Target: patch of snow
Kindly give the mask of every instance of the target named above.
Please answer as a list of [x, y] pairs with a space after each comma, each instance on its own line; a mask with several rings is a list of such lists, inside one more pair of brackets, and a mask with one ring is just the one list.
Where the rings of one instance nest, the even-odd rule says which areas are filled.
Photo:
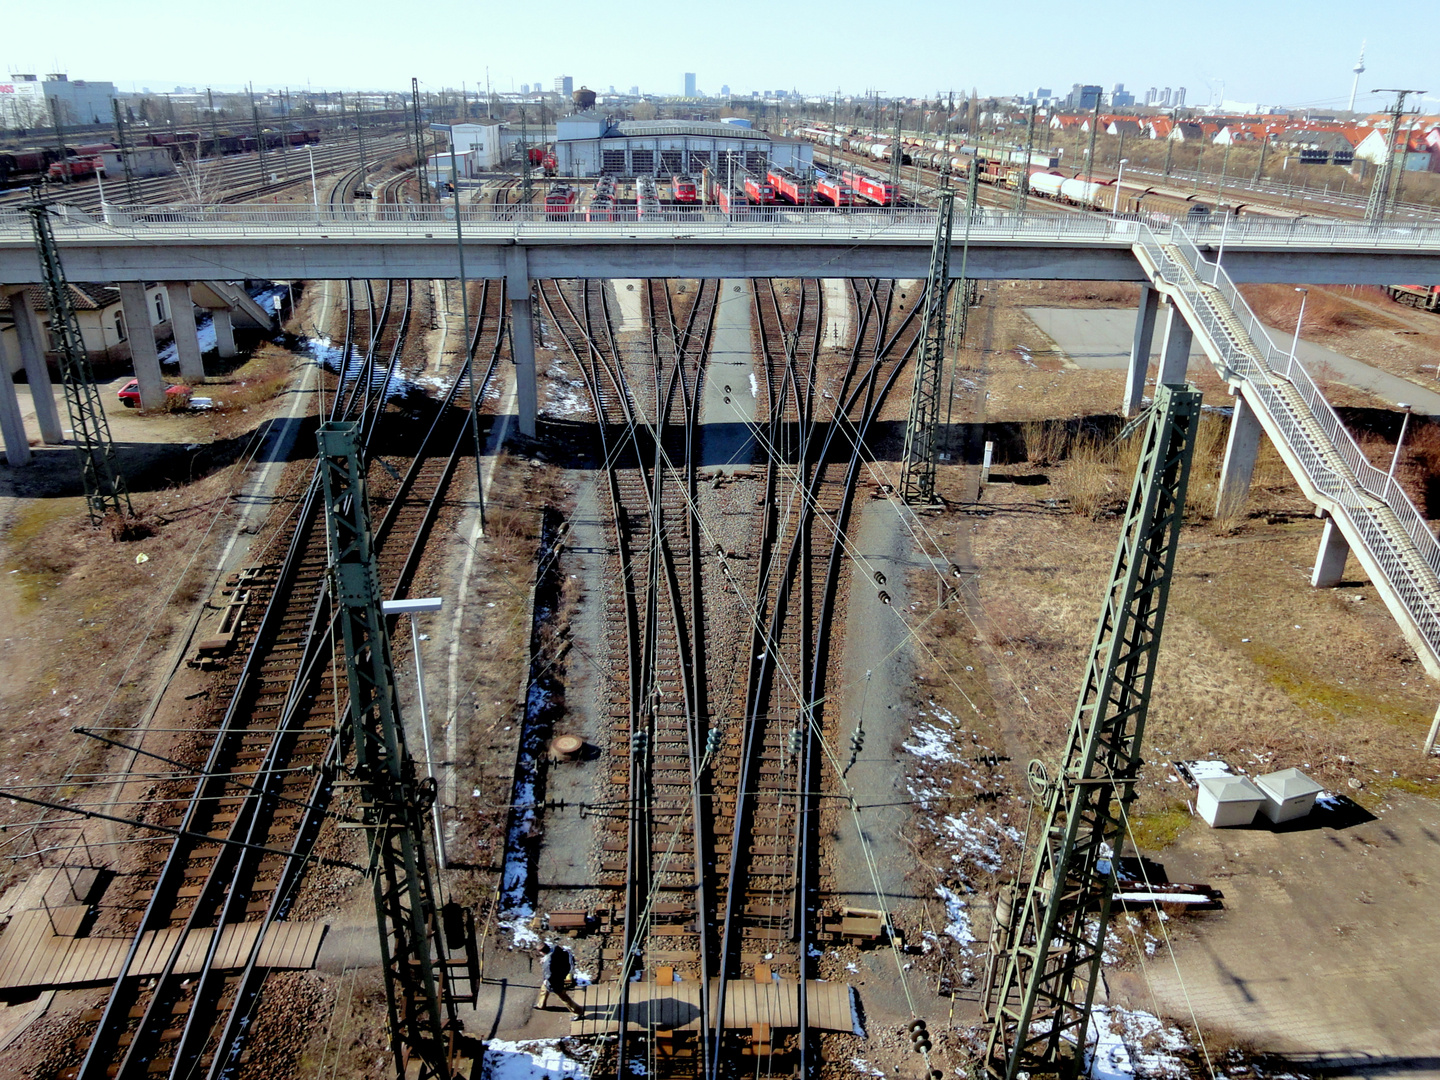
[[479, 1074], [485, 1080], [568, 1080], [572, 1078], [589, 1078], [594, 1057], [567, 1039], [530, 1040], [515, 1042], [490, 1038], [486, 1043]]
[[852, 1033], [859, 1038], [867, 1037], [859, 1016], [857, 991], [854, 986], [848, 987], [852, 1021]]
[[912, 726], [911, 741], [902, 744], [902, 748], [918, 757], [937, 762], [952, 762], [960, 760], [954, 749], [954, 742], [949, 733], [932, 724], [917, 722]]
[[752, 372], [748, 374], [752, 398], [759, 400], [758, 397], [759, 388], [757, 379], [754, 373]]
[[1151, 1013], [1095, 1005], [1086, 1039], [1089, 1063], [1088, 1075], [1095, 1080], [1135, 1080], [1142, 1077], [1148, 1080], [1185, 1080], [1191, 1073], [1180, 1054], [1190, 1049], [1189, 1041], [1179, 1029], [1165, 1024]]
[[966, 903], [958, 894], [943, 886], [936, 886], [936, 894], [945, 902], [948, 924], [943, 931], [964, 947], [975, 942]]
[[878, 1077], [882, 1078], [886, 1076], [884, 1070], [874, 1066], [864, 1059], [859, 1057], [854, 1057], [851, 1064], [855, 1075], [860, 1075]]

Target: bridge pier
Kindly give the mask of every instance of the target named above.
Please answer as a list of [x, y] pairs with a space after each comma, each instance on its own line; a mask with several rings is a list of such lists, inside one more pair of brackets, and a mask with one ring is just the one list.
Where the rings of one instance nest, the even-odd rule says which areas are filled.
[[188, 283], [171, 281], [165, 284], [173, 334], [182, 381], [192, 385], [203, 381], [205, 377], [194, 312], [194, 306]]
[[162, 408], [165, 401], [166, 381], [161, 371], [145, 288], [142, 282], [120, 282], [119, 288], [132, 362], [137, 380], [141, 407], [148, 410]]
[[537, 432], [538, 395], [531, 292], [527, 249], [513, 245], [506, 251], [506, 285], [509, 304], [512, 354], [516, 371], [516, 386], [519, 429], [523, 436], [534, 438]]
[[1141, 292], [1122, 405], [1122, 415], [1127, 418], [1135, 415], [1139, 410], [1143, 395], [1152, 347], [1155, 324], [1160, 304], [1161, 294], [1148, 283], [1140, 286]]
[[1157, 384], [1177, 384], [1185, 381], [1189, 357], [1193, 342], [1193, 333], [1179, 308], [1172, 301], [1169, 305], [1166, 327], [1157, 376]]
[[1318, 588], [1330, 588], [1336, 586], [1341, 581], [1350, 549], [1348, 542], [1332, 517], [1327, 515], [1324, 522], [1324, 529], [1311, 579], [1312, 586]]
[[46, 444], [58, 445], [64, 442], [63, 429], [47, 364], [44, 334], [26, 286], [19, 286], [8, 289], [22, 361], [31, 393], [42, 441]]
[[9, 361], [2, 336], [0, 339], [0, 434], [3, 438], [7, 462], [12, 468], [30, 464], [32, 457], [25, 431]]
[[238, 351], [235, 342], [232, 316], [229, 309], [211, 309], [212, 323], [216, 333], [217, 353], [220, 358], [232, 358], [236, 356]]
[[1263, 429], [1254, 410], [1243, 395], [1232, 389], [1234, 405], [1219, 482], [1215, 512], [1216, 518], [1227, 518], [1239, 512], [1247, 498]]

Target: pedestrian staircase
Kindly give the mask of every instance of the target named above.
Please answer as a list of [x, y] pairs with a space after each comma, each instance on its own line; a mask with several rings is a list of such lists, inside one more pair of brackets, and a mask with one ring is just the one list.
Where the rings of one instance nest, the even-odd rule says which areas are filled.
[[1158, 289], [1173, 299], [1220, 375], [1243, 395], [1309, 499], [1330, 514], [1432, 676], [1440, 677], [1440, 546], [1414, 504], [1389, 474], [1371, 465], [1303, 366], [1275, 345], [1221, 266], [1204, 258], [1180, 226], [1174, 226], [1164, 240], [1144, 227], [1135, 254]]

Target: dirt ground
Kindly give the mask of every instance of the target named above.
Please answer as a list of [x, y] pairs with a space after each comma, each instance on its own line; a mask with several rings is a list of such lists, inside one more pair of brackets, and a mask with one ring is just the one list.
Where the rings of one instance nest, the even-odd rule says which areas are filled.
[[[1116, 924], [1115, 964], [1105, 969], [1114, 1004], [1171, 1017], [1199, 1036], [1221, 1056], [1233, 1050], [1294, 1067], [1360, 1071], [1383, 1061], [1408, 1069], [1436, 1060], [1432, 1025], [1413, 1009], [1346, 1008], [1389, 987], [1399, 996], [1433, 997], [1434, 960], [1427, 947], [1394, 949], [1397, 942], [1424, 936], [1422, 889], [1440, 870], [1435, 844], [1440, 768], [1419, 753], [1436, 706], [1436, 690], [1352, 557], [1340, 588], [1315, 591], [1308, 584], [1321, 527], [1271, 447], [1263, 446], [1249, 502], [1236, 520], [1211, 519], [1226, 421], [1214, 413], [1204, 419], [1146, 734], [1146, 768], [1132, 823], [1132, 841], [1174, 880], [1212, 883], [1226, 894], [1221, 912], [1171, 918], [1174, 962], [1154, 916]], [[1002, 283], [988, 285], [962, 364], [975, 385], [954, 442], [962, 445], [972, 424], [996, 442], [997, 465], [979, 502], [965, 502], [973, 471], [942, 468], [941, 484], [953, 507], [941, 520], [966, 536], [976, 572], [961, 601], [932, 618], [934, 697], [957, 716], [971, 699], [983, 715], [976, 738], [999, 750], [1008, 781], [998, 782], [991, 820], [1023, 805], [1023, 762], [1053, 757], [1066, 733], [1114, 550], [1116, 518], [1133, 472], [1133, 455], [1110, 447], [1123, 374], [1063, 367], [1048, 340], [1016, 309], [1023, 304], [1121, 306], [1134, 298]], [[1351, 815], [1317, 816], [1308, 829], [1213, 831], [1190, 815], [1194, 796], [1168, 763], [1216, 757], [1251, 775], [1295, 765], [1354, 802]], [[1376, 327], [1368, 324], [1332, 334], [1326, 344], [1360, 356]], [[1428, 482], [1427, 448], [1401, 459], [1417, 496]], [[1216, 406], [1228, 403], [1214, 374], [1191, 367], [1190, 377]], [[958, 684], [972, 666], [985, 676], [979, 692]], [[1317, 965], [1334, 977], [1317, 990], [1312, 981]]]

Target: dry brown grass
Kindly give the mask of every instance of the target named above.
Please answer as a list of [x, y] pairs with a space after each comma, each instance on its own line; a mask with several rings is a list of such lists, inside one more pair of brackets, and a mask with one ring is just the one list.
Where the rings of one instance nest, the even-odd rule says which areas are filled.
[[[1354, 330], [1380, 327], [1389, 328], [1399, 324], [1374, 311], [1351, 302], [1344, 296], [1325, 289], [1311, 288], [1306, 296], [1302, 337], [1316, 337], [1340, 334]], [[1302, 297], [1292, 285], [1278, 284], [1244, 285], [1240, 291], [1262, 322], [1293, 334], [1299, 316]], [[1366, 297], [1370, 299], [1383, 299], [1383, 293], [1373, 290], [1378, 295]]]
[[252, 408], [275, 397], [286, 389], [291, 379], [296, 358], [292, 352], [268, 342], [261, 345], [250, 359], [230, 373], [207, 380], [207, 390], [215, 402], [215, 410], [227, 413]]

